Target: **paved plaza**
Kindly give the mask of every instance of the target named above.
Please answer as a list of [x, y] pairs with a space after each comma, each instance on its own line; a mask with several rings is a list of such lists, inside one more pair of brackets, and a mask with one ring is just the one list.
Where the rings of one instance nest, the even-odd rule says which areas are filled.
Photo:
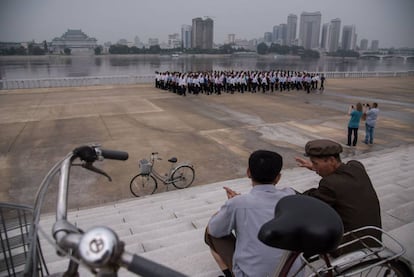
[[[246, 163], [249, 153], [259, 148], [276, 150], [285, 157], [280, 187], [291, 186], [300, 192], [317, 185], [320, 178], [315, 173], [296, 166], [293, 157], [303, 154], [303, 147], [308, 140], [318, 138], [331, 138], [345, 145], [342, 157], [346, 161], [355, 157], [365, 165], [379, 197], [383, 228], [406, 247], [405, 257], [414, 263], [414, 158], [414, 101], [413, 92], [414, 78], [383, 78], [379, 79], [352, 79], [330, 80], [324, 93], [289, 92], [258, 94], [189, 95], [184, 97], [156, 89], [152, 85], [116, 86], [0, 91], [0, 201], [32, 204], [39, 183], [53, 164], [76, 146], [97, 142], [107, 148], [125, 150], [131, 154], [127, 162], [107, 161], [99, 165], [113, 177], [112, 183], [100, 176], [74, 167], [69, 194], [70, 206], [68, 220], [85, 231], [93, 226], [104, 225], [112, 228], [126, 245], [126, 250], [175, 269], [189, 276], [206, 277], [217, 276], [221, 273], [203, 240], [204, 229], [210, 217], [226, 199], [222, 186], [228, 186], [239, 192], [245, 193], [250, 190], [249, 180], [245, 177]], [[167, 157], [174, 156], [183, 161], [190, 161], [196, 167], [196, 179], [192, 188], [133, 199], [129, 191], [129, 180], [138, 172], [138, 160], [157, 150], [164, 159], [156, 167], [162, 172], [168, 169]], [[345, 147], [348, 117], [346, 113], [349, 105], [358, 102], [369, 103], [378, 102], [381, 110], [374, 145], [362, 144], [365, 131], [362, 123], [359, 134], [360, 141], [356, 147]], [[56, 217], [50, 213], [55, 207], [56, 188], [51, 186], [40, 222], [40, 241], [50, 273], [61, 272], [67, 265], [67, 259], [57, 256], [55, 247], [47, 240]], [[80, 276], [92, 276], [85, 268], [81, 267]], [[133, 276], [122, 268], [118, 276]], [[158, 191], [163, 192], [167, 189], [163, 185]]]
[[[349, 104], [379, 102], [380, 113], [374, 145], [365, 145], [362, 141], [366, 131], [362, 123], [357, 147], [345, 147], [344, 158], [394, 147], [414, 143], [414, 77], [399, 78], [340, 79], [328, 80], [324, 93], [314, 93], [307, 94], [303, 91], [278, 92], [211, 95], [189, 95], [183, 97], [167, 91], [155, 89], [152, 84], [18, 90], [0, 90], [0, 201], [32, 204], [39, 183], [53, 164], [76, 146], [92, 143], [101, 144], [105, 148], [129, 151], [130, 158], [127, 162], [106, 161], [101, 165], [113, 179], [112, 184], [104, 178], [91, 173], [75, 169], [70, 190], [70, 208], [88, 207], [132, 197], [129, 191], [129, 181], [138, 172], [138, 159], [148, 158], [150, 153], [157, 150], [164, 159], [155, 167], [165, 173], [169, 167], [167, 159], [175, 155], [179, 161], [189, 161], [195, 166], [196, 172], [195, 186], [244, 177], [249, 153], [259, 148], [275, 150], [284, 156], [285, 169], [295, 167], [294, 157], [303, 153], [303, 147], [308, 140], [318, 138], [329, 138], [345, 144], [348, 118], [346, 114]], [[53, 209], [55, 201], [54, 197], [48, 197], [45, 210]], [[168, 189], [161, 184], [160, 192]]]

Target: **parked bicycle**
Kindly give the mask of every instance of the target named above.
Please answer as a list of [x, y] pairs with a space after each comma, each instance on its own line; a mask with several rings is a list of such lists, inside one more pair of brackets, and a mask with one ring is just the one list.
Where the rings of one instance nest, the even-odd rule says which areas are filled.
[[[83, 146], [75, 149], [62, 160], [56, 163], [43, 180], [36, 196], [33, 219], [29, 236], [31, 242], [25, 265], [24, 276], [38, 276], [36, 268], [38, 264], [37, 239], [40, 211], [48, 188], [57, 175], [59, 175], [57, 198], [56, 221], [53, 226], [52, 233], [58, 255], [69, 257], [69, 265], [63, 276], [78, 276], [79, 264], [85, 265], [96, 276], [116, 276], [120, 267], [124, 267], [129, 271], [141, 276], [184, 277], [186, 276], [169, 268], [134, 254], [127, 253], [124, 248], [124, 244], [113, 230], [104, 226], [92, 228], [85, 232], [67, 220], [67, 211], [69, 180], [72, 166], [81, 166], [86, 169], [105, 176], [111, 181], [110, 176], [101, 169], [94, 166], [94, 162], [106, 159], [121, 160], [128, 160], [128, 153], [119, 151], [105, 150], [97, 146]], [[79, 159], [82, 163], [74, 163]]]
[[[391, 276], [410, 277], [414, 276], [410, 262], [402, 257], [405, 252], [404, 248], [397, 240], [380, 228], [371, 226], [361, 228], [343, 234], [343, 227], [341, 218], [329, 205], [315, 198], [302, 195], [292, 195], [284, 198], [279, 201], [275, 209], [275, 218], [264, 224], [258, 235], [259, 240], [270, 246], [287, 250], [274, 275], [278, 277], [295, 276], [303, 276], [306, 269], [311, 272], [309, 276]], [[296, 272], [290, 272], [295, 261], [299, 257], [303, 262], [303, 266]], [[335, 258], [333, 257], [342, 250], [351, 248], [355, 250]], [[382, 233], [382, 241], [371, 235], [374, 231]]]
[[193, 183], [195, 176], [195, 172], [193, 166], [188, 163], [181, 163], [177, 164], [177, 158], [173, 157], [168, 160], [171, 164], [169, 172], [163, 175], [157, 172], [154, 168], [155, 161], [162, 160], [158, 155], [158, 152], [151, 153], [150, 161], [143, 159], [139, 161], [140, 173], [133, 177], [130, 182], [130, 190], [133, 195], [137, 197], [152, 194], [157, 190], [158, 184], [157, 180], [159, 180], [167, 186], [171, 184], [178, 189], [188, 188]]

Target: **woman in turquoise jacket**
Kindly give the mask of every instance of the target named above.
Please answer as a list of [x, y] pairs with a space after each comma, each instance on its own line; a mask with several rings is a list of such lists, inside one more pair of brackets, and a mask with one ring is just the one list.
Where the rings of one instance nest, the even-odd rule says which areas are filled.
[[[352, 105], [349, 110], [348, 114], [350, 115], [350, 119], [348, 125], [348, 140], [347, 145], [351, 147], [351, 140], [353, 146], [356, 146], [358, 138], [358, 130], [361, 118], [363, 114], [362, 108], [362, 104], [357, 102], [356, 107], [356, 108]], [[352, 133], [354, 136], [353, 141], [352, 138]]]

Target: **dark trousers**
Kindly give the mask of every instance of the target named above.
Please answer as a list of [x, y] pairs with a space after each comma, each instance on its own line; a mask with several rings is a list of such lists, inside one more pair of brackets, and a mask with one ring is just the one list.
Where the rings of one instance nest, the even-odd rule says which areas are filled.
[[216, 238], [210, 235], [206, 228], [205, 235], [205, 242], [210, 248], [212, 250], [218, 254], [222, 259], [223, 261], [227, 266], [230, 271], [232, 271], [233, 265], [233, 257], [235, 249], [236, 237], [232, 234], [224, 237], [218, 238]]
[[347, 145], [349, 146], [351, 145], [352, 135], [353, 133], [354, 135], [354, 137], [352, 143], [353, 146], [356, 146], [358, 138], [358, 128], [352, 128], [348, 127], [348, 141]]

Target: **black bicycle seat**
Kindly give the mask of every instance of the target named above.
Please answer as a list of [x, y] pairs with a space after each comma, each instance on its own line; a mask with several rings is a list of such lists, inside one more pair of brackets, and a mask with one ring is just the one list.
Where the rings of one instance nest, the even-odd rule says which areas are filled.
[[176, 163], [177, 162], [177, 158], [175, 157], [173, 157], [168, 160], [168, 161], [172, 163]]
[[269, 246], [297, 252], [303, 252], [308, 256], [327, 253], [336, 249], [342, 239], [343, 231], [343, 224], [341, 219], [334, 209], [327, 204], [313, 197], [302, 195], [293, 195], [282, 198], [275, 207], [275, 217], [263, 225], [260, 230], [258, 236], [259, 240]]

